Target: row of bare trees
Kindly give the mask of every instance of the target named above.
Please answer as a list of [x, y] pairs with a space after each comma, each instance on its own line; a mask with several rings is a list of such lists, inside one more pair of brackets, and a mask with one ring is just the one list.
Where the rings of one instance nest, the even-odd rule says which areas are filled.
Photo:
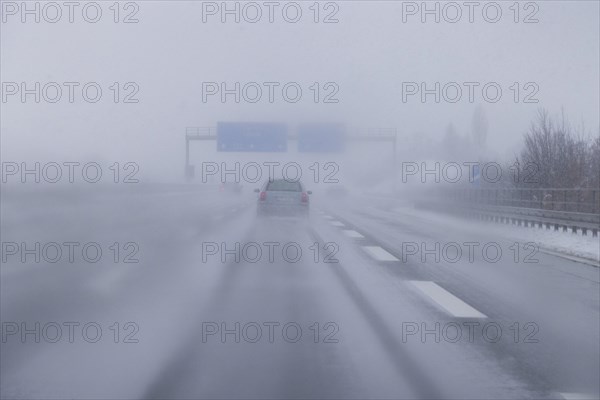
[[514, 181], [514, 185], [519, 188], [535, 188], [596, 189], [600, 188], [600, 134], [594, 137], [584, 134], [583, 129], [574, 129], [563, 115], [559, 118], [551, 118], [546, 110], [540, 110], [537, 117], [524, 137], [524, 148], [516, 158], [516, 165], [523, 170], [523, 175], [531, 178]]

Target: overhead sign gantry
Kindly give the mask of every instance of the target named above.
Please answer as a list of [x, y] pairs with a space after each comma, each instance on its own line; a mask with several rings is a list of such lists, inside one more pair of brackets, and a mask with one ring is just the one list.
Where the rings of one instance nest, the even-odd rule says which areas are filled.
[[295, 134], [290, 134], [287, 125], [278, 123], [262, 122], [219, 122], [216, 127], [186, 127], [186, 153], [185, 174], [188, 179], [193, 178], [195, 174], [194, 166], [190, 164], [190, 141], [216, 141], [216, 152], [288, 152], [288, 141], [297, 141], [297, 151], [304, 153], [338, 153], [343, 151], [347, 141], [382, 142], [390, 142], [393, 153], [393, 171], [396, 171], [396, 148], [397, 134], [396, 129], [371, 129], [365, 134], [348, 135], [344, 124], [334, 123], [309, 123], [299, 125]]

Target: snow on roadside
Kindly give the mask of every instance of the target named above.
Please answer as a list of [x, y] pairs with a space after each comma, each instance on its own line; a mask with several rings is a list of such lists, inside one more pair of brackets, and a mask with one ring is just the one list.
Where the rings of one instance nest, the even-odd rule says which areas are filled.
[[476, 233], [486, 234], [492, 233], [523, 242], [535, 242], [541, 249], [545, 249], [559, 253], [595, 261], [596, 263], [600, 262], [600, 236], [593, 237], [588, 230], [588, 235], [583, 235], [580, 229], [574, 234], [570, 229], [565, 233], [561, 229], [557, 231], [550, 229], [535, 227], [526, 227], [493, 222], [489, 221], [470, 220], [474, 223], [465, 224], [463, 219], [445, 214], [430, 211], [426, 211], [414, 209], [410, 213], [419, 215], [419, 217], [430, 219], [440, 224], [447, 224], [453, 227], [460, 226]]
[[515, 237], [522, 241], [535, 242], [542, 248], [557, 252], [600, 262], [600, 237], [594, 237], [590, 234], [586, 235], [582, 234], [580, 229], [576, 234], [571, 231], [565, 232], [561, 230], [557, 231], [550, 229], [535, 227], [526, 227], [488, 222], [485, 226], [494, 225], [498, 226], [495, 229], [505, 236]]

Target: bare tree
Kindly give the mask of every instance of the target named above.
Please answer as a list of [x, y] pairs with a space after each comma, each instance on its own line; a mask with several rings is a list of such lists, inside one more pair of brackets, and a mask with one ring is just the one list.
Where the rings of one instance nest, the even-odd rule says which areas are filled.
[[562, 112], [559, 120], [552, 119], [546, 110], [540, 109], [538, 113], [537, 119], [532, 123], [528, 133], [524, 135], [524, 148], [517, 160], [517, 164], [520, 171], [520, 179], [516, 182], [519, 187], [547, 188], [591, 188], [598, 187], [599, 180], [598, 175], [600, 137], [593, 140], [585, 136], [583, 132], [574, 130]]

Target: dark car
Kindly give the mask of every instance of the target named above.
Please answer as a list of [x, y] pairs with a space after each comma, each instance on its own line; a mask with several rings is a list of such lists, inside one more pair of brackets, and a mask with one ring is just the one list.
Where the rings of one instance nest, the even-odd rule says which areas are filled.
[[264, 216], [275, 215], [278, 216], [295, 216], [308, 217], [309, 213], [309, 196], [312, 192], [306, 191], [301, 182], [282, 179], [273, 179], [264, 184], [261, 190], [257, 189], [254, 191], [259, 193], [257, 204], [257, 216]]

